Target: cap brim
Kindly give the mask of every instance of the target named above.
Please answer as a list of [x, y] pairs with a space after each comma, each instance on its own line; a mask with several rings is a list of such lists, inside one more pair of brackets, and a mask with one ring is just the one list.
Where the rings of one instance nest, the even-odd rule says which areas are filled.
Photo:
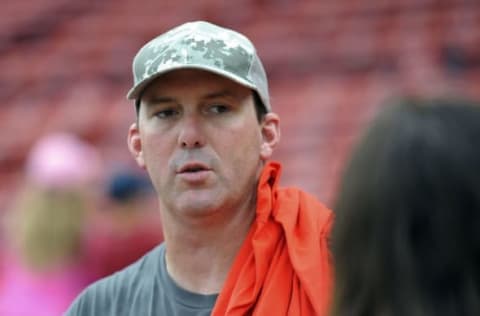
[[237, 83], [246, 87], [254, 90], [258, 92], [254, 84], [244, 79], [229, 72], [224, 71], [220, 69], [206, 66], [204, 65], [186, 64], [182, 64], [178, 65], [172, 65], [163, 69], [160, 71], [142, 80], [137, 84], [132, 87], [127, 94], [127, 99], [135, 100], [139, 98], [142, 93], [147, 87], [151, 83], [158, 78], [167, 73], [173, 71], [183, 69], [195, 69], [207, 71], [221, 76], [229, 79]]

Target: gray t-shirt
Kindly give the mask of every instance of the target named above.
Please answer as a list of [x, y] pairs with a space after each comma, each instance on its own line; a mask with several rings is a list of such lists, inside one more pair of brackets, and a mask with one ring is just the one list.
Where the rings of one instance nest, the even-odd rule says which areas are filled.
[[165, 262], [165, 248], [162, 244], [148, 253], [135, 263], [116, 273], [92, 284], [80, 294], [72, 304], [65, 315], [72, 316], [157, 316], [165, 315], [172, 316], [188, 316], [193, 315], [197, 316], [210, 315], [218, 295], [204, 295], [193, 293], [179, 287], [167, 273]]

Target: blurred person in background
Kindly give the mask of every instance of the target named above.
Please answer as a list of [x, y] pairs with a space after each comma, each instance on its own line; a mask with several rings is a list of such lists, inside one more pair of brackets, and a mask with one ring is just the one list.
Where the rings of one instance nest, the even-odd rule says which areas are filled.
[[92, 272], [97, 277], [105, 277], [125, 267], [138, 259], [147, 252], [159, 244], [163, 239], [161, 227], [157, 212], [151, 211], [156, 197], [150, 181], [146, 175], [126, 166], [119, 166], [107, 176], [100, 204], [96, 208], [89, 220], [86, 237], [86, 243], [89, 265]]
[[82, 242], [85, 222], [89, 206], [88, 201], [91, 197], [89, 192], [98, 179], [101, 166], [101, 159], [95, 148], [71, 134], [58, 133], [45, 136], [35, 144], [27, 158], [25, 170], [25, 184], [19, 195], [13, 208], [8, 212], [6, 221], [7, 245], [3, 251], [3, 260], [0, 266], [2, 275], [0, 286], [0, 315], [31, 316], [44, 316], [61, 315], [71, 301], [91, 280], [86, 267], [82, 261]]
[[139, 166], [147, 170], [157, 194], [165, 241], [131, 266], [90, 286], [77, 298], [66, 314], [87, 316], [154, 315], [325, 315], [330, 297], [331, 273], [328, 239], [332, 217], [331, 211], [310, 195], [295, 188], [279, 188], [281, 164], [269, 160], [280, 138], [279, 119], [270, 106], [267, 77], [253, 44], [240, 33], [205, 22], [200, 21], [183, 24], [157, 37], [140, 49], [133, 62], [134, 84], [127, 97], [135, 100], [137, 116], [128, 133], [128, 146]]
[[411, 99], [401, 100], [383, 111], [373, 122], [359, 143], [347, 168], [341, 184], [335, 208], [336, 215], [332, 239], [336, 279], [333, 316], [403, 316], [480, 315], [480, 145], [480, 104], [471, 102], [452, 99]]

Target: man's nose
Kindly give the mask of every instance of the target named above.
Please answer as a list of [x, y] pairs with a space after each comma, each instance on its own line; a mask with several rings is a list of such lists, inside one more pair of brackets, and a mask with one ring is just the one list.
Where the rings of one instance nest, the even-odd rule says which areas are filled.
[[183, 148], [194, 148], [203, 147], [205, 144], [205, 138], [201, 121], [198, 117], [193, 115], [185, 117], [184, 118], [179, 135], [179, 145]]

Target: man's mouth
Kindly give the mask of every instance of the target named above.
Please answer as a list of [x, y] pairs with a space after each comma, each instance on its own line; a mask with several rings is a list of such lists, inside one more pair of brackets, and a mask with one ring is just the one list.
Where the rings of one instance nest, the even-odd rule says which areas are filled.
[[210, 171], [212, 170], [209, 166], [204, 164], [200, 162], [190, 162], [180, 166], [177, 170], [177, 175], [184, 181], [190, 185], [200, 185], [205, 183], [209, 179], [210, 175]]
[[204, 164], [195, 162], [196, 163], [188, 163], [182, 166], [178, 169], [177, 173], [193, 173], [197, 172], [206, 171], [210, 170], [210, 168]]

